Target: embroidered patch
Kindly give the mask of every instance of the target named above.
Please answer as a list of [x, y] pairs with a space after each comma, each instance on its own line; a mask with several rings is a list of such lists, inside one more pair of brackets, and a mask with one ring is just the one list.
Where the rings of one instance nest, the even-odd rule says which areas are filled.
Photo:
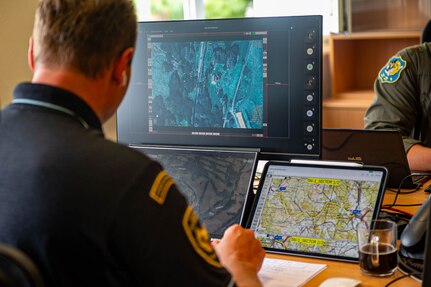
[[407, 62], [400, 56], [393, 56], [388, 62], [384, 68], [383, 67], [379, 73], [380, 82], [385, 83], [394, 83], [398, 81], [402, 72], [405, 68], [407, 64]]
[[174, 183], [173, 179], [168, 175], [166, 171], [161, 171], [157, 176], [152, 186], [149, 194], [151, 198], [161, 205], [163, 205], [169, 190]]
[[191, 206], [188, 206], [185, 212], [183, 219], [183, 227], [187, 236], [195, 251], [207, 262], [213, 266], [220, 268], [222, 267], [215, 252], [210, 243], [209, 235], [205, 227], [200, 223], [199, 219], [193, 210]]

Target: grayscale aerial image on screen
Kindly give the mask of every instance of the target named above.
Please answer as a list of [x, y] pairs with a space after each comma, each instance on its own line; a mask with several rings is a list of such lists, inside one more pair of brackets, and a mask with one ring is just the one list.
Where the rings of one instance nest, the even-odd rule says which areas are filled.
[[255, 154], [251, 153], [222, 152], [199, 150], [189, 151], [178, 149], [165, 149], [139, 148], [138, 150], [160, 163], [174, 180], [179, 189], [202, 221], [210, 233], [222, 236], [226, 228], [235, 223], [240, 223], [241, 216], [251, 181], [253, 177]]
[[263, 125], [263, 40], [238, 40], [234, 41], [169, 42], [151, 42], [151, 48], [152, 100], [151, 111], [152, 126], [155, 130], [159, 127], [223, 128], [261, 129]]

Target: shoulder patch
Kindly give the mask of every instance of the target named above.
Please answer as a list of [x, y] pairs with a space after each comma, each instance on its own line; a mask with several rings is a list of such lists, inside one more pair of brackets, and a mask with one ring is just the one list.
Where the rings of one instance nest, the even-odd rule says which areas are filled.
[[191, 206], [188, 206], [185, 212], [183, 219], [183, 227], [188, 238], [195, 251], [208, 263], [213, 266], [220, 268], [222, 267], [214, 250], [211, 245], [209, 235], [205, 227], [200, 223], [199, 219], [193, 210]]
[[149, 194], [151, 198], [161, 205], [165, 204], [164, 203], [169, 190], [174, 183], [173, 179], [167, 174], [167, 172], [163, 170], [159, 173], [154, 181]]
[[405, 68], [407, 66], [407, 62], [400, 56], [393, 56], [388, 62], [385, 67], [382, 68], [379, 73], [379, 78], [382, 84], [383, 83], [394, 83], [398, 81], [402, 72]]

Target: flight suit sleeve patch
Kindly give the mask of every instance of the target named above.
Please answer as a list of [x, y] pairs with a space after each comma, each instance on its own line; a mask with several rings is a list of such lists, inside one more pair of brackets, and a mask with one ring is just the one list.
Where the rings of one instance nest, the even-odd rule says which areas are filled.
[[200, 223], [199, 219], [193, 210], [191, 206], [188, 206], [185, 212], [183, 219], [183, 227], [188, 238], [195, 251], [208, 263], [214, 267], [221, 268], [222, 266], [219, 261], [214, 249], [212, 247], [210, 242], [209, 235], [205, 227]]
[[379, 74], [379, 78], [382, 84], [383, 83], [392, 83], [390, 84], [397, 82], [402, 72], [405, 68], [407, 66], [407, 62], [400, 56], [393, 56], [388, 62], [380, 71]]
[[157, 176], [152, 186], [149, 194], [151, 198], [161, 205], [165, 204], [164, 203], [169, 190], [174, 183], [173, 179], [168, 175], [166, 171], [161, 171]]

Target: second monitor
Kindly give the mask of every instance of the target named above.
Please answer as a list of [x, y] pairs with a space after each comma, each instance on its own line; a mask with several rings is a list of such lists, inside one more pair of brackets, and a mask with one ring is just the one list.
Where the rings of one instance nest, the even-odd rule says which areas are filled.
[[139, 23], [138, 40], [132, 67], [132, 76], [128, 92], [117, 114], [118, 141], [127, 144], [176, 145], [189, 146], [208, 146], [244, 148], [260, 148], [260, 158], [316, 158], [320, 157], [322, 21], [322, 16], [283, 17], [147, 22]]

